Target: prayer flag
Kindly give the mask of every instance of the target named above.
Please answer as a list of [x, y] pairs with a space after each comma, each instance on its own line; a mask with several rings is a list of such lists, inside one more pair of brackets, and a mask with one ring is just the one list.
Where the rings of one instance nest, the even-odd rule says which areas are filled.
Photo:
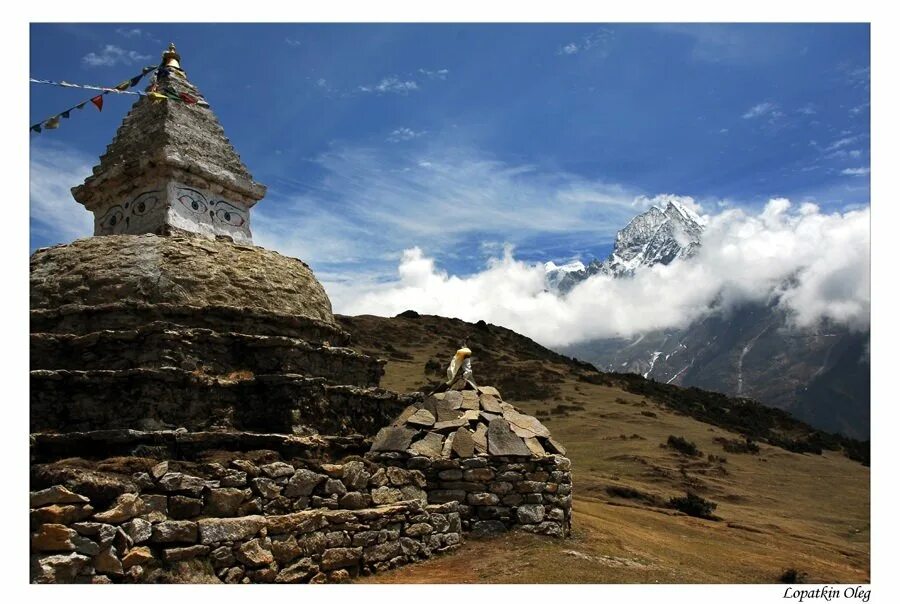
[[103, 105], [103, 95], [98, 95], [98, 96], [91, 98], [90, 101], [97, 107], [99, 111], [102, 111]]

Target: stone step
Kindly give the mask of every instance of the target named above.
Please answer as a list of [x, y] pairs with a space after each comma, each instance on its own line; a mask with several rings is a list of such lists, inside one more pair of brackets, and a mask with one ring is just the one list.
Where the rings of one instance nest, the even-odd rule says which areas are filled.
[[156, 323], [165, 323], [180, 327], [209, 329], [221, 332], [278, 336], [297, 338], [313, 343], [327, 343], [333, 346], [346, 346], [350, 341], [350, 334], [331, 323], [298, 315], [291, 315], [266, 311], [260, 309], [228, 306], [211, 306], [198, 307], [187, 305], [164, 303], [153, 304], [130, 301], [125, 301], [91, 306], [72, 304], [51, 308], [39, 308], [30, 310], [31, 333], [88, 334], [105, 330], [130, 330], [138, 326]]
[[348, 384], [365, 387], [378, 386], [384, 371], [384, 362], [349, 349], [312, 345], [301, 339], [281, 336], [219, 332], [209, 329], [177, 327], [160, 321], [129, 330], [106, 330], [87, 334], [31, 333], [31, 369], [108, 370], [143, 368], [175, 367], [188, 370], [199, 370], [211, 375], [247, 371], [254, 374], [290, 373], [322, 377], [334, 384]]
[[121, 456], [149, 457], [159, 459], [197, 460], [210, 451], [223, 451], [240, 452], [266, 450], [275, 451], [285, 459], [332, 461], [351, 455], [364, 455], [368, 450], [371, 441], [362, 435], [346, 436], [298, 436], [287, 434], [248, 432], [193, 432], [169, 430], [145, 431], [126, 429], [113, 429], [82, 432], [54, 433], [33, 433], [30, 437], [30, 452], [32, 463], [45, 463], [67, 458], [102, 459]]
[[122, 428], [139, 429], [169, 429], [183, 427], [190, 431], [248, 431], [290, 434], [372, 435], [389, 422], [407, 406], [420, 398], [421, 394], [403, 395], [377, 388], [328, 385], [324, 379], [288, 374], [250, 376], [242, 379], [227, 380], [173, 368], [75, 371], [65, 370], [32, 370], [30, 380], [30, 432], [67, 432]]

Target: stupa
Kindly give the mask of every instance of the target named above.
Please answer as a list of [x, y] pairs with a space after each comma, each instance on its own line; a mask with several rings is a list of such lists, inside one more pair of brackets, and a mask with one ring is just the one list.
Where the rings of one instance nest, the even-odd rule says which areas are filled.
[[[207, 101], [188, 79], [174, 45], [165, 51], [147, 89], [166, 98], [143, 97], [134, 104], [93, 174], [71, 192], [95, 216], [95, 236], [33, 252], [30, 279], [31, 581], [41, 583], [195, 582], [256, 583], [338, 582], [420, 560], [460, 547], [468, 525], [461, 502], [436, 496], [424, 471], [367, 457], [377, 433], [412, 405], [425, 404], [422, 393], [400, 394], [379, 388], [385, 362], [347, 348], [351, 337], [335, 320], [327, 293], [304, 262], [252, 245], [251, 210], [265, 193], [235, 152]], [[542, 509], [518, 507], [538, 533], [547, 528]], [[534, 469], [543, 489], [556, 479], [536, 469], [550, 458], [519, 466]]]

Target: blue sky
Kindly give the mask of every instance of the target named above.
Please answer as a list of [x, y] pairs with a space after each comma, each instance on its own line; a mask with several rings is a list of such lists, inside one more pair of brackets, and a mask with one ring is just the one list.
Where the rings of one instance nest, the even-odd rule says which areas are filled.
[[[869, 25], [636, 25], [614, 24], [524, 25], [317, 25], [37, 24], [31, 26], [31, 76], [111, 86], [154, 63], [170, 40], [176, 42], [188, 76], [206, 97], [254, 177], [270, 188], [250, 221], [257, 243], [304, 259], [327, 282], [394, 279], [402, 251], [417, 246], [447, 271], [462, 275], [477, 272], [505, 244], [515, 245], [517, 259], [537, 261], [606, 256], [616, 231], [659, 194], [689, 195], [708, 212], [734, 206], [760, 209], [773, 196], [817, 203], [827, 212], [869, 204]], [[108, 98], [102, 114], [89, 106], [57, 129], [31, 138], [31, 245], [36, 248], [91, 234], [87, 214], [66, 191], [88, 175], [133, 101], [127, 97]], [[82, 91], [31, 85], [31, 124], [90, 96]]]

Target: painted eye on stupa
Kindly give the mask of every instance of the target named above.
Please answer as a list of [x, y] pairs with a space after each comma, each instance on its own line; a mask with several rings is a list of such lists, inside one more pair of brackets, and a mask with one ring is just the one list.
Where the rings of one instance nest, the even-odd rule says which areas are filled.
[[199, 214], [205, 214], [208, 210], [208, 203], [203, 195], [198, 191], [186, 188], [181, 188], [177, 190], [177, 199], [184, 207], [192, 212]]
[[216, 206], [215, 217], [219, 220], [233, 227], [241, 227], [245, 224], [246, 220], [242, 211], [228, 203], [223, 201], [219, 201]]
[[110, 208], [99, 220], [99, 227], [104, 232], [114, 232], [124, 221], [124, 211], [120, 205], [117, 205]]
[[136, 216], [143, 216], [152, 210], [158, 202], [159, 198], [159, 191], [152, 191], [140, 194], [130, 204], [132, 214]]

